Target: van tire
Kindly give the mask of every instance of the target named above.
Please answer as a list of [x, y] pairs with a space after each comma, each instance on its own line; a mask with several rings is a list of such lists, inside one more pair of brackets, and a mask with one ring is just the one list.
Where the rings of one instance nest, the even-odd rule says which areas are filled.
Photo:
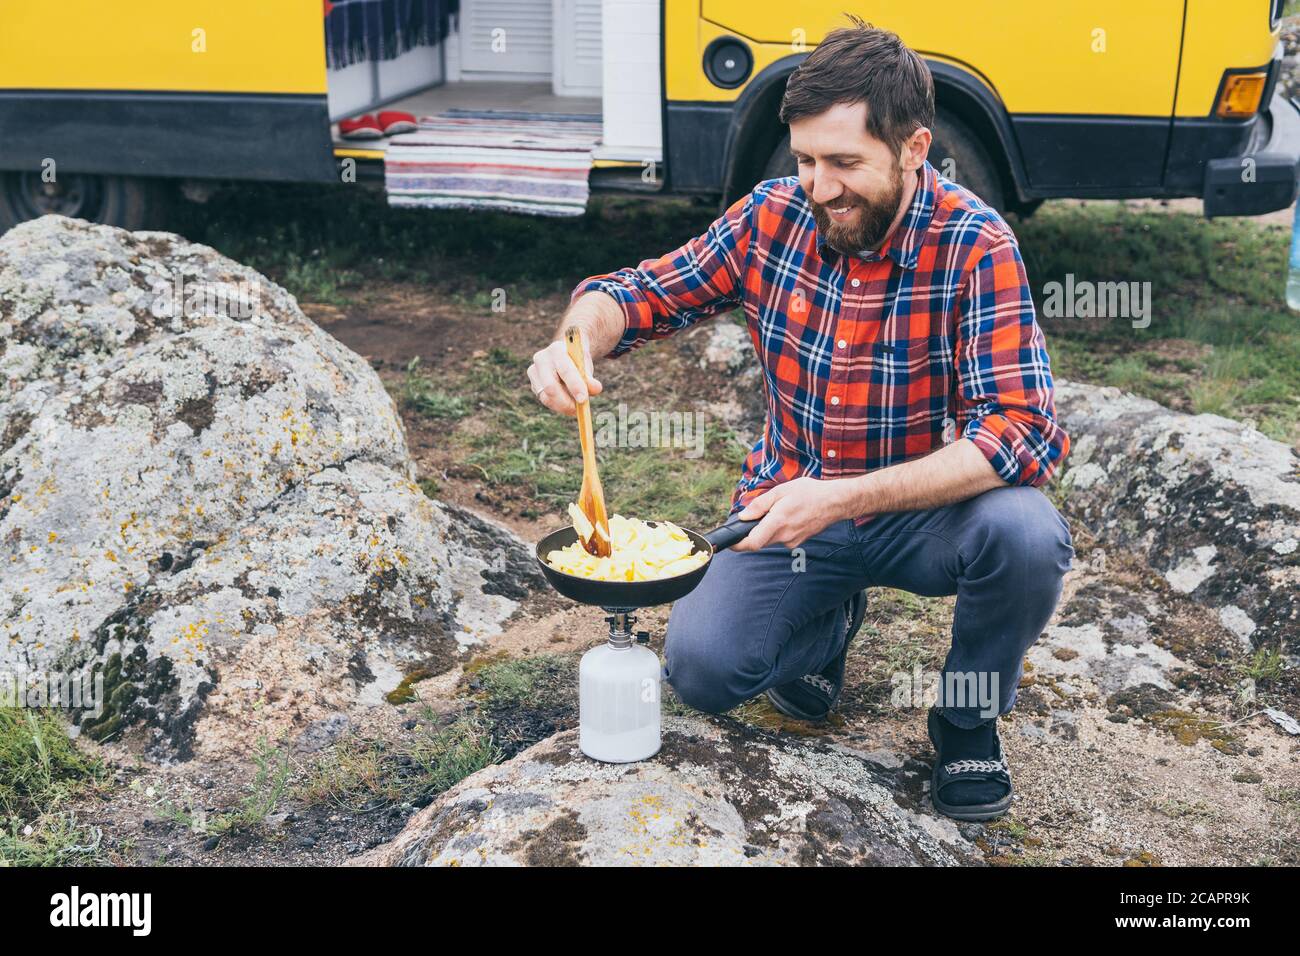
[[[937, 110], [928, 160], [942, 174], [945, 169], [945, 160], [952, 160], [947, 168], [952, 169], [956, 181], [974, 193], [987, 204], [1000, 211], [1005, 211], [1005, 195], [998, 169], [981, 143], [965, 124], [946, 111]], [[762, 175], [763, 180], [797, 175], [797, 165], [790, 153], [790, 138], [787, 132], [770, 155]]]
[[947, 111], [941, 109], [936, 111], [933, 139], [928, 158], [937, 171], [972, 192], [980, 199], [1000, 212], [1006, 212], [1005, 194], [998, 168], [983, 145], [967, 125]]
[[797, 165], [790, 152], [790, 137], [787, 131], [778, 143], [765, 165], [761, 178], [764, 181], [772, 179], [798, 175]]
[[7, 172], [0, 174], [0, 233], [19, 223], [51, 212], [132, 230], [160, 228], [172, 193], [165, 181], [149, 178], [65, 173], [62, 193], [53, 196], [44, 191], [39, 172]]

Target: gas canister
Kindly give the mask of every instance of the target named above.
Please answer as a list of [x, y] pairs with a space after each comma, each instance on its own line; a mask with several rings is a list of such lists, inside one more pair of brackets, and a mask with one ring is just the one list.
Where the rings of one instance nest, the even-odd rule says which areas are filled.
[[660, 749], [660, 662], [657, 654], [644, 645], [648, 638], [647, 632], [631, 633], [632, 617], [626, 611], [609, 616], [610, 632], [606, 643], [591, 649], [581, 659], [579, 670], [579, 741], [581, 750], [593, 759], [614, 763], [638, 761], [654, 755]]

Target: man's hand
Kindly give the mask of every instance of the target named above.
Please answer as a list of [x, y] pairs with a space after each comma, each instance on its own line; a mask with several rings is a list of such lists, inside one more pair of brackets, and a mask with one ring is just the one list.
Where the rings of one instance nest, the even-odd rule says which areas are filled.
[[733, 551], [755, 551], [772, 543], [793, 549], [837, 521], [852, 517], [852, 506], [855, 494], [849, 481], [838, 479], [823, 480], [810, 477], [801, 477], [777, 485], [755, 498], [740, 512], [739, 517], [746, 520], [762, 519], [747, 537], [732, 547]]
[[[576, 402], [601, 393], [604, 386], [592, 376], [593, 366], [592, 355], [603, 356], [613, 350], [625, 331], [626, 321], [621, 307], [615, 299], [603, 292], [588, 292], [578, 297], [565, 312], [551, 344], [535, 353], [527, 373], [533, 393], [543, 405], [561, 414], [572, 416], [576, 414]], [[570, 326], [581, 328], [586, 380], [567, 353], [564, 332]]]
[[543, 405], [561, 414], [572, 416], [576, 414], [576, 403], [586, 400], [592, 395], [600, 394], [603, 388], [602, 384], [592, 376], [593, 367], [587, 336], [582, 336], [585, 378], [567, 352], [565, 342], [560, 338], [536, 352], [527, 373], [534, 394]]
[[1005, 484], [981, 450], [970, 439], [962, 438], [928, 455], [867, 474], [832, 479], [798, 478], [775, 486], [752, 500], [738, 515], [745, 519], [761, 518], [760, 524], [743, 540], [731, 548], [736, 551], [752, 551], [773, 543], [794, 548], [839, 520], [891, 512], [931, 509], [961, 501]]

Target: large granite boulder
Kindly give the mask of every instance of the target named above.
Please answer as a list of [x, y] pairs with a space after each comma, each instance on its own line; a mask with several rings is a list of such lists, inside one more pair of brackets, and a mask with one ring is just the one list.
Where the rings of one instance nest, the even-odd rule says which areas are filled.
[[146, 751], [161, 758], [248, 748], [250, 736], [282, 737], [353, 708], [376, 705], [407, 676], [444, 671], [469, 647], [495, 635], [539, 577], [519, 540], [471, 515], [426, 498], [415, 483], [400, 419], [381, 382], [365, 362], [307, 320], [286, 290], [207, 248], [164, 233], [137, 233], [51, 216], [18, 226], [0, 238], [0, 651], [0, 667], [41, 685], [55, 675], [103, 679], [103, 705], [73, 713], [82, 730], [104, 740], [141, 726]]
[[1259, 433], [1249, 425], [1214, 415], [1187, 415], [1112, 388], [1058, 383], [1057, 410], [1074, 443], [1062, 481], [1067, 509], [1109, 547], [1137, 553], [1171, 588], [1210, 608], [1247, 650], [1267, 644], [1285, 646], [1292, 654], [1300, 653], [1300, 463], [1292, 449]]
[[[664, 723], [662, 749], [653, 759], [633, 764], [602, 764], [581, 754], [575, 730], [558, 733], [506, 762], [471, 775], [413, 817], [397, 839], [359, 860], [368, 865], [948, 865], [978, 862], [979, 853], [952, 821], [930, 815], [907, 798], [918, 787], [900, 784], [900, 773], [850, 749], [827, 747], [762, 732], [733, 720], [669, 716]], [[919, 763], [901, 772], [915, 777], [925, 770]]]

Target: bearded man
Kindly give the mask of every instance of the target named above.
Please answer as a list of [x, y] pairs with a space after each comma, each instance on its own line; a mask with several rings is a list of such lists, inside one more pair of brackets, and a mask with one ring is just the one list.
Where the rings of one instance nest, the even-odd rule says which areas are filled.
[[[826, 719], [843, 691], [848, 649], [864, 618], [866, 589], [885, 586], [928, 596], [956, 595], [952, 642], [927, 720], [936, 754], [931, 793], [936, 809], [957, 819], [988, 820], [1007, 811], [1014, 791], [996, 719], [1013, 708], [1025, 654], [1053, 614], [1073, 553], [1068, 526], [1040, 490], [1070, 446], [1055, 417], [1050, 365], [1015, 236], [999, 213], [927, 163], [934, 115], [933, 79], [923, 60], [894, 34], [859, 22], [829, 34], [791, 76], [780, 108], [799, 175], [760, 183], [699, 236], [661, 258], [585, 280], [576, 289], [554, 343], [536, 354], [528, 376], [541, 403], [564, 415], [602, 386], [592, 375], [591, 354], [613, 358], [720, 313], [741, 309], [762, 368], [768, 409], [764, 433], [745, 460], [730, 511], [759, 521], [743, 542], [715, 556], [700, 585], [672, 608], [666, 636], [664, 676], [685, 704], [719, 714], [763, 692], [783, 714], [805, 720]], [[562, 332], [580, 326], [589, 347], [584, 374], [566, 355]]]

